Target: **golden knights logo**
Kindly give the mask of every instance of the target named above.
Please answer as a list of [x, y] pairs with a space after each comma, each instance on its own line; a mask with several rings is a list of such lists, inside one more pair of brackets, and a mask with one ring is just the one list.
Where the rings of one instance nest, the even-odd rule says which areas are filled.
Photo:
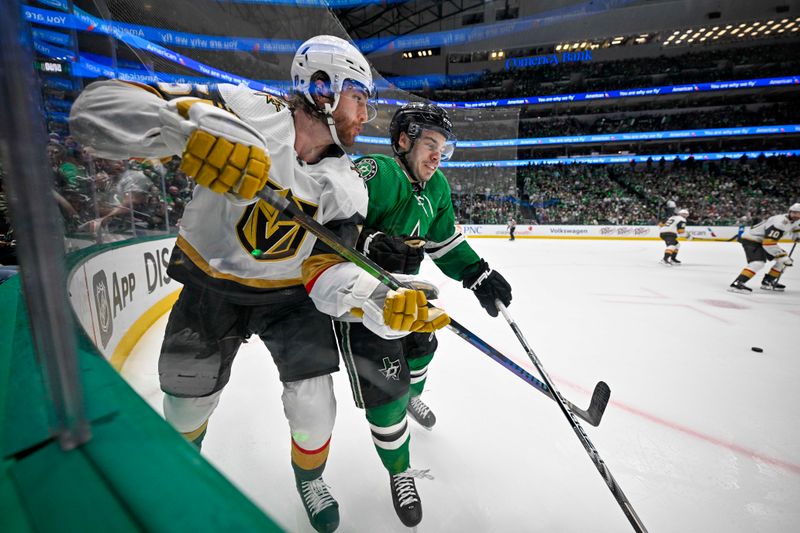
[[263, 93], [259, 92], [258, 94], [264, 96], [268, 103], [273, 105], [278, 113], [287, 105], [285, 101], [272, 95], [268, 93]]
[[[239, 241], [248, 253], [253, 254], [254, 250], [260, 250], [261, 254], [255, 257], [258, 261], [267, 261], [282, 260], [294, 257], [299, 249], [307, 233], [306, 229], [289, 219], [281, 218], [278, 211], [262, 200], [256, 203], [249, 205], [236, 225], [236, 230]], [[281, 189], [269, 181], [267, 185], [289, 200], [294, 202], [304, 213], [313, 218], [319, 206], [292, 196], [291, 190]]]

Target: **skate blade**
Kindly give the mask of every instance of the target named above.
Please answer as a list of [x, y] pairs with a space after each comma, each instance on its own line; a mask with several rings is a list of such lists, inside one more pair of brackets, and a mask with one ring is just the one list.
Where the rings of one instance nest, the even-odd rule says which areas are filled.
[[727, 289], [729, 293], [730, 292], [740, 294], [750, 294], [753, 292], [751, 291], [743, 290], [732, 287], [730, 287]]
[[422, 423], [409, 412], [408, 413], [408, 417], [416, 423], [416, 425], [428, 431], [432, 431], [433, 429], [433, 425], [429, 426]]
[[763, 287], [762, 285], [761, 290], [763, 290], [769, 292], [783, 292], [786, 290], [784, 289], [780, 289], [769, 287]]

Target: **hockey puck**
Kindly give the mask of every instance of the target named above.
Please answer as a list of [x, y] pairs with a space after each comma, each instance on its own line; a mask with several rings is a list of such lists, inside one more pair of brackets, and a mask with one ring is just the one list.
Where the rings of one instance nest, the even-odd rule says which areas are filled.
[[762, 353], [763, 351], [763, 349], [759, 347], [751, 347], [751, 350], [758, 353]]

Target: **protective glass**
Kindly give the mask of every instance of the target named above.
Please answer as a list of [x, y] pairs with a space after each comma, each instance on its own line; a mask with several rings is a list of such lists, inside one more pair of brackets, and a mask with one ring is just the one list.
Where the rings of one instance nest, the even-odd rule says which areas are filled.
[[448, 161], [452, 156], [456, 146], [457, 140], [454, 134], [441, 128], [429, 125], [422, 125], [415, 123], [411, 123], [409, 126], [409, 133], [415, 130], [419, 131], [419, 135], [413, 135], [419, 142], [425, 131], [432, 131], [441, 134], [445, 139], [444, 143], [439, 149], [442, 161]]
[[353, 89], [363, 93], [366, 100], [367, 112], [367, 122], [370, 122], [376, 118], [377, 114], [377, 107], [375, 101], [377, 97], [377, 91], [373, 86], [371, 90], [363, 84], [355, 80], [347, 79], [342, 83], [342, 92], [348, 89]]

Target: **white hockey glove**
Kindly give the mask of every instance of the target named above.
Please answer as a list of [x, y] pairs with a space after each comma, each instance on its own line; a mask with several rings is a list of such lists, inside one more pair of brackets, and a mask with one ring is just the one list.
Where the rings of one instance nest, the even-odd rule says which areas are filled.
[[785, 254], [784, 255], [780, 255], [775, 257], [776, 264], [780, 264], [784, 267], [789, 267], [793, 266], [794, 263], [792, 258]]
[[162, 123], [161, 135], [167, 145], [182, 156], [181, 170], [194, 178], [197, 183], [221, 194], [230, 192], [250, 200], [265, 186], [270, 166], [270, 161], [263, 136], [256, 130], [231, 113], [216, 107], [206, 100], [187, 97], [171, 100], [158, 112]]
[[361, 318], [364, 325], [372, 332], [386, 339], [394, 339], [403, 337], [413, 332], [432, 332], [442, 328], [450, 323], [450, 317], [442, 310], [434, 307], [428, 308], [424, 289], [431, 290], [432, 284], [419, 280], [415, 280], [416, 286], [425, 288], [391, 290], [364, 271], [359, 276], [349, 293], [344, 297], [344, 301], [351, 309], [351, 314]]

